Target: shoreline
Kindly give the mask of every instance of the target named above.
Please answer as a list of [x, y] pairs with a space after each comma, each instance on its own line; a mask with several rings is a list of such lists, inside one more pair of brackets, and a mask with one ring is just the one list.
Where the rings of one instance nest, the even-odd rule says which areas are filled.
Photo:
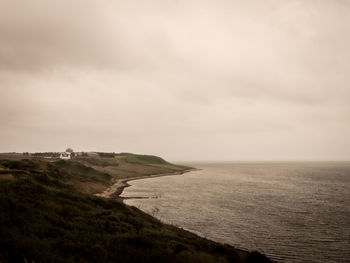
[[101, 197], [109, 199], [115, 199], [115, 200], [123, 202], [123, 200], [128, 199], [130, 198], [126, 197], [122, 197], [120, 196], [123, 192], [126, 187], [132, 186], [127, 182], [131, 181], [159, 177], [177, 175], [181, 175], [185, 173], [197, 170], [199, 170], [195, 168], [191, 168], [193, 169], [189, 169], [181, 171], [177, 171], [165, 173], [141, 176], [128, 178], [118, 179], [110, 186], [104, 191], [101, 193], [95, 194], [95, 196]]

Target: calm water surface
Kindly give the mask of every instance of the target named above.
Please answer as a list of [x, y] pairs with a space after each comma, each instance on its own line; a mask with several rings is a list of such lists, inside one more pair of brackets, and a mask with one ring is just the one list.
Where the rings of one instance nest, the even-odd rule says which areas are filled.
[[221, 242], [228, 243], [237, 247], [260, 251], [279, 262], [350, 262], [350, 163], [255, 163], [205, 164], [189, 164], [201, 170], [180, 175], [154, 178], [129, 182], [132, 186], [124, 190], [123, 197], [145, 197], [145, 199], [127, 199], [126, 203], [140, 208], [165, 222], [176, 225], [211, 239]]

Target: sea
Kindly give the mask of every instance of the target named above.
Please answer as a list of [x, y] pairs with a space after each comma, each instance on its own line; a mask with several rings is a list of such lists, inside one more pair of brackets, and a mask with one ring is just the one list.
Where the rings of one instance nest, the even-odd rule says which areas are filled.
[[276, 262], [335, 262], [339, 263], [350, 262], [350, 162], [243, 162], [241, 163], [195, 163], [185, 164], [198, 169], [181, 175], [168, 176], [130, 181], [131, 186], [125, 189], [122, 196], [127, 198], [124, 202], [146, 212], [166, 223], [172, 224], [195, 233], [203, 237], [244, 249], [258, 251], [263, 253]]

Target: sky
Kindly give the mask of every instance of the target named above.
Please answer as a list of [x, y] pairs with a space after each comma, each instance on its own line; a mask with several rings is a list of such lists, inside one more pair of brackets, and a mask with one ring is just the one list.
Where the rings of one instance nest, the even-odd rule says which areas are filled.
[[350, 1], [342, 0], [117, 0], [0, 0], [0, 152], [13, 152], [64, 151], [68, 146], [77, 151], [129, 152], [159, 155], [171, 161], [333, 160], [350, 160]]

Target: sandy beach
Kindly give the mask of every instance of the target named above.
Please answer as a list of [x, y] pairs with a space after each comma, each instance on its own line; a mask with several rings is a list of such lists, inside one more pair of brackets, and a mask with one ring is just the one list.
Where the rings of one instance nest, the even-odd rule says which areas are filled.
[[130, 184], [128, 184], [129, 181], [145, 179], [158, 177], [165, 176], [179, 175], [192, 171], [196, 170], [194, 167], [193, 169], [183, 170], [184, 171], [173, 172], [158, 174], [135, 177], [120, 179], [116, 180], [116, 182], [111, 186], [107, 188], [104, 192], [95, 195], [97, 196], [111, 199], [115, 199], [120, 201], [124, 201], [122, 200], [126, 199], [120, 196], [125, 188], [130, 186]]

